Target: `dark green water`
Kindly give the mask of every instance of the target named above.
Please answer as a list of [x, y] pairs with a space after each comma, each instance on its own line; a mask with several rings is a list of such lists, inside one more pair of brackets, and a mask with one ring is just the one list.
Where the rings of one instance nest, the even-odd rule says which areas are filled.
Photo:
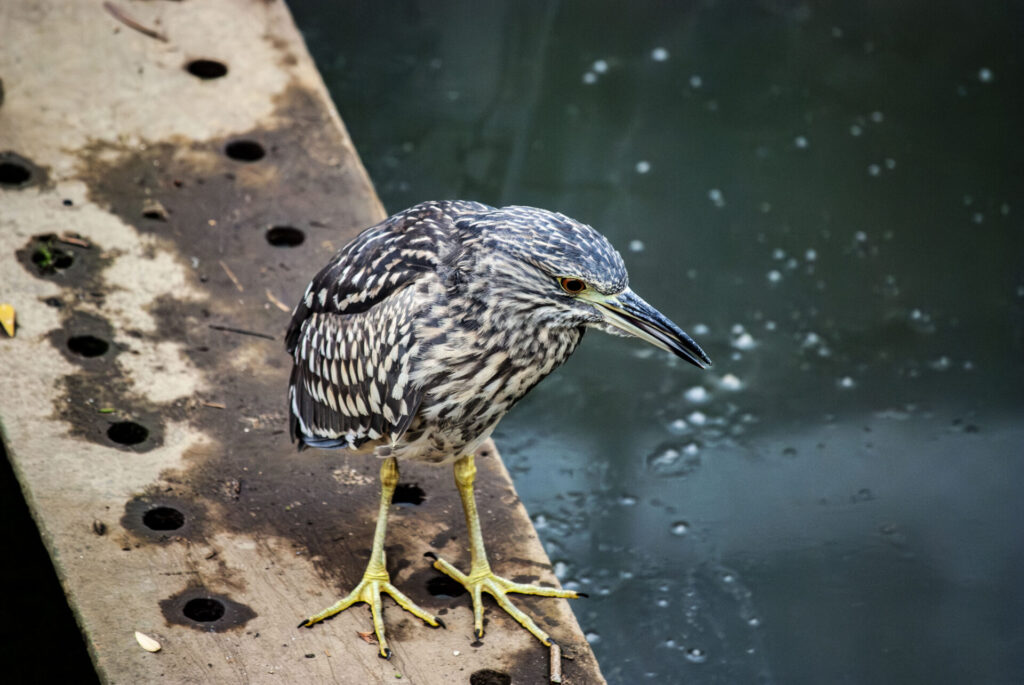
[[611, 683], [1018, 683], [1024, 681], [1024, 184], [1021, 126], [1024, 121], [1024, 4], [1009, 2], [649, 2], [481, 3], [288, 0], [386, 206], [394, 211], [426, 199], [458, 198], [555, 208], [596, 226], [623, 251], [634, 288], [695, 336], [717, 364], [703, 373], [638, 343], [591, 333], [573, 359], [510, 414], [494, 434], [564, 583], [592, 595], [573, 604]]

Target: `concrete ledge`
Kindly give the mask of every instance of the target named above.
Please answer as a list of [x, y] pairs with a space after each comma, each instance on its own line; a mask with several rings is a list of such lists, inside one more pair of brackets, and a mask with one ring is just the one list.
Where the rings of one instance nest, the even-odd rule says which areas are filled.
[[[490, 670], [523, 684], [548, 681], [548, 651], [502, 613], [489, 609], [486, 638], [474, 641], [468, 596], [453, 596], [422, 554], [433, 550], [462, 565], [469, 561], [461, 512], [449, 469], [407, 466], [390, 524], [387, 551], [394, 582], [424, 607], [444, 617], [448, 630], [431, 630], [385, 601], [394, 660], [384, 661], [358, 635], [370, 629], [368, 610], [359, 607], [311, 630], [295, 630], [296, 622], [358, 582], [368, 554], [377, 499], [376, 462], [335, 452], [295, 452], [286, 435], [284, 396], [289, 363], [281, 341], [291, 308], [314, 271], [356, 232], [385, 214], [283, 3], [276, 1], [161, 2], [38, 0], [0, 4], [5, 49], [0, 52], [0, 300], [18, 309], [17, 337], [0, 339], [6, 391], [0, 395], [0, 426], [9, 455], [104, 682], [234, 682], [469, 683], [472, 674]], [[491, 446], [480, 458], [479, 505], [493, 565], [503, 575], [558, 584], [499, 457]], [[565, 647], [564, 683], [604, 682], [566, 601], [516, 598]], [[134, 639], [135, 630], [157, 638], [163, 649], [148, 653]]]

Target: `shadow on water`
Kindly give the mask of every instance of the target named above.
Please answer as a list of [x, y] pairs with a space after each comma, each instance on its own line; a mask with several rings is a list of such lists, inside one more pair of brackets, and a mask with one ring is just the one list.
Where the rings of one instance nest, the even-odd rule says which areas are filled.
[[1024, 118], [1023, 8], [1010, 3], [838, 2], [538, 3], [344, 3], [291, 0], [293, 10], [386, 205], [394, 211], [422, 200], [454, 197], [556, 208], [599, 227], [624, 253], [635, 289], [685, 327], [709, 351], [717, 366], [703, 374], [634, 343], [590, 334], [576, 357], [505, 420], [495, 435], [564, 583], [591, 593], [576, 609], [611, 682], [1010, 682], [1024, 672], [1024, 542], [1016, 484], [1024, 478], [1024, 344], [1024, 239], [1019, 124]]

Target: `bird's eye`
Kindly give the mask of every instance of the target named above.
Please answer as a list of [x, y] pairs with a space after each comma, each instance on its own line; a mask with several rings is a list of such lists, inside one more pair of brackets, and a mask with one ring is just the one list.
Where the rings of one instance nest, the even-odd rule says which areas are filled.
[[559, 283], [564, 291], [570, 294], [578, 294], [586, 289], [586, 284], [582, 280], [574, 278], [560, 278]]

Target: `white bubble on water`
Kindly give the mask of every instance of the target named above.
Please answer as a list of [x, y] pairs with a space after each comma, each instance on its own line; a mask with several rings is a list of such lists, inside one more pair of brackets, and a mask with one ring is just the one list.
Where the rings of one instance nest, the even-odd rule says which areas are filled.
[[658, 598], [655, 603], [660, 608], [664, 608], [668, 607], [670, 603], [667, 598]]
[[861, 126], [856, 124], [850, 126], [849, 132], [852, 136], [857, 137], [861, 135], [863, 130]]
[[874, 176], [878, 176], [881, 171], [881, 167], [877, 164], [873, 163], [867, 166], [867, 170], [869, 175]]
[[619, 504], [623, 506], [635, 506], [638, 502], [638, 498], [634, 496], [630, 495], [623, 495], [618, 499]]
[[993, 80], [994, 76], [993, 72], [988, 68], [981, 68], [978, 73], [978, 79], [983, 83], [989, 83]]
[[838, 380], [837, 383], [838, 387], [842, 389], [851, 389], [855, 387], [856, 383], [851, 377], [845, 376]]
[[806, 137], [801, 135], [802, 136], [797, 136], [794, 140], [794, 145], [799, 149], [805, 149], [809, 146], [809, 142]]
[[779, 283], [782, 279], [782, 274], [777, 270], [770, 270], [766, 275], [767, 280], [772, 283]]
[[598, 78], [596, 74], [588, 70], [582, 77], [582, 82], [589, 85], [597, 83]]
[[742, 383], [738, 377], [730, 373], [722, 377], [719, 382], [720, 387], [726, 390], [735, 391], [742, 389]]
[[896, 168], [896, 160], [892, 158], [885, 158], [885, 165], [887, 169], [892, 170]]
[[655, 61], [661, 62], [666, 61], [669, 57], [669, 52], [665, 48], [661, 47], [657, 47], [652, 50], [651, 54], [651, 58]]
[[589, 644], [593, 644], [598, 643], [601, 639], [599, 634], [593, 631], [585, 633], [585, 638]]
[[605, 74], [608, 70], [608, 62], [602, 59], [600, 59], [595, 61], [592, 65], [591, 70], [599, 74]]
[[699, 426], [705, 425], [707, 422], [707, 416], [703, 412], [697, 411], [692, 411], [687, 417], [687, 419], [692, 425]]
[[649, 172], [651, 168], [651, 164], [645, 160], [641, 160], [636, 163], [635, 168], [636, 172], [640, 174], [645, 174]]
[[972, 215], [972, 220], [975, 224], [979, 224], [983, 223], [984, 219], [984, 214], [980, 212], [977, 212]]
[[699, 452], [699, 446], [696, 442], [691, 442], [684, 446], [682, 453], [689, 457], [696, 456]]
[[685, 656], [687, 660], [693, 663], [703, 663], [707, 660], [707, 655], [705, 651], [697, 647], [691, 647], [685, 651]]
[[701, 403], [705, 402], [709, 399], [709, 395], [706, 389], [702, 386], [694, 386], [685, 391], [684, 396], [688, 401], [695, 403]]
[[703, 323], [698, 323], [693, 326], [692, 330], [695, 335], [707, 335], [710, 331], [709, 327]]
[[870, 116], [871, 120], [875, 123], [882, 123], [884, 120], [884, 114], [880, 111], [873, 111]]
[[671, 529], [671, 533], [676, 536], [682, 536], [686, 535], [689, 531], [689, 524], [684, 521], [677, 521], [672, 524]]
[[731, 343], [733, 347], [742, 350], [749, 350], [756, 347], [757, 343], [753, 337], [747, 332], [743, 332], [734, 338]]
[[669, 423], [668, 427], [669, 431], [676, 434], [680, 434], [684, 433], [688, 430], [689, 426], [685, 419], [678, 418]]
[[569, 570], [568, 566], [565, 562], [561, 561], [556, 561], [553, 567], [553, 572], [556, 577], [560, 580], [564, 580], [567, 575]]
[[697, 89], [701, 88], [702, 84], [702, 78], [698, 75], [692, 75], [689, 80], [689, 84], [691, 88]]
[[643, 242], [639, 240], [631, 240], [628, 246], [629, 250], [633, 252], [642, 252], [645, 246]]
[[812, 248], [808, 248], [805, 252], [805, 260], [809, 262], [814, 262], [817, 258], [817, 254], [816, 250]]
[[724, 206], [725, 202], [724, 197], [720, 189], [716, 188], [713, 188], [708, 191], [708, 198], [716, 207], [720, 208]]
[[776, 260], [780, 260], [785, 259], [786, 255], [785, 251], [780, 248], [775, 248], [772, 253], [772, 258]]

